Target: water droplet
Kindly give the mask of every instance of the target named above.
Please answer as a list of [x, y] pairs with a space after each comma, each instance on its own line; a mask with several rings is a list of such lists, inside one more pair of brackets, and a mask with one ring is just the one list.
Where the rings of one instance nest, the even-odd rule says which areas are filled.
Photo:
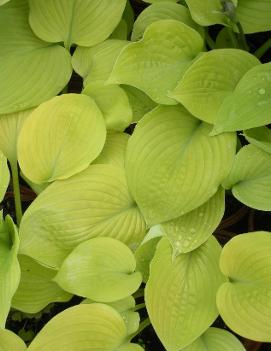
[[263, 88], [262, 88], [258, 90], [258, 92], [260, 95], [264, 95], [266, 92], [267, 91]]

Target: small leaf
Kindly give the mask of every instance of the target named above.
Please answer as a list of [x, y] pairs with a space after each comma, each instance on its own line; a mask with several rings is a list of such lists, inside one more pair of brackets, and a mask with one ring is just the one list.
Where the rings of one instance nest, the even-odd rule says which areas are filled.
[[105, 126], [102, 114], [93, 100], [85, 95], [73, 94], [66, 94], [55, 97], [39, 106], [26, 120], [20, 134], [18, 142], [18, 156], [20, 166], [24, 175], [34, 183], [42, 183], [51, 182], [57, 179], [65, 179], [87, 168], [92, 161], [99, 155], [104, 145], [106, 134]]
[[192, 17], [194, 21], [202, 26], [208, 26], [214, 24], [225, 24], [229, 23], [226, 16], [223, 13], [223, 8], [222, 4], [220, 0], [185, 0], [189, 8]]
[[17, 335], [10, 331], [5, 329], [0, 329], [0, 351], [9, 351], [13, 350], [20, 351], [25, 351], [28, 349], [27, 348], [22, 339], [20, 339]]
[[0, 150], [0, 203], [3, 200], [9, 184], [10, 180], [10, 176], [9, 169], [7, 164], [7, 160], [6, 158]]
[[260, 127], [246, 130], [243, 135], [249, 143], [250, 143], [266, 152], [271, 153], [271, 131], [268, 127], [262, 126], [264, 127]]
[[271, 233], [267, 232], [253, 232], [239, 235], [230, 240], [224, 247], [220, 259], [220, 266], [223, 273], [230, 280], [221, 286], [217, 294], [217, 305], [220, 313], [224, 321], [233, 331], [246, 338], [257, 341], [266, 342], [271, 342], [271, 255], [270, 251], [271, 243]]
[[173, 90], [192, 61], [203, 49], [203, 40], [199, 33], [182, 22], [174, 20], [161, 20], [153, 23], [147, 28], [141, 41], [130, 44], [124, 48], [118, 57], [107, 84], [125, 84], [133, 86], [141, 90], [149, 96], [155, 102], [169, 105], [176, 104], [176, 101], [167, 96]]
[[145, 298], [148, 313], [153, 326], [160, 340], [168, 351], [177, 351], [188, 345], [201, 335], [214, 321], [218, 315], [215, 300], [216, 292], [221, 283], [225, 281], [219, 269], [218, 262], [221, 250], [220, 246], [214, 237], [212, 237], [198, 249], [186, 254], [181, 254], [173, 260], [171, 246], [167, 238], [163, 238], [159, 243], [154, 258], [151, 263], [150, 272], [150, 277], [147, 283]]
[[253, 145], [247, 145], [242, 148], [235, 157], [231, 171], [229, 175], [222, 185], [227, 189], [232, 189], [232, 192], [235, 198], [246, 205], [253, 208], [264, 211], [271, 211], [271, 176], [270, 172], [271, 166], [271, 155], [265, 152]]

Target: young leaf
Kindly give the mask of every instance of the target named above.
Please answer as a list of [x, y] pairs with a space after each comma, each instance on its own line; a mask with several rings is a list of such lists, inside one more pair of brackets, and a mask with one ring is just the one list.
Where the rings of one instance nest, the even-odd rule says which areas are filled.
[[[10, 180], [10, 176], [9, 169], [7, 164], [7, 160], [6, 158], [0, 150], [0, 202], [3, 200], [9, 184]], [[1, 219], [1, 215], [0, 217]]]
[[240, 341], [234, 335], [229, 332], [225, 330], [211, 327], [190, 345], [181, 350], [184, 351], [240, 351], [246, 351], [244, 347]]
[[222, 185], [227, 189], [231, 189], [234, 196], [241, 202], [250, 207], [265, 211], [271, 211], [271, 176], [270, 172], [271, 166], [271, 155], [252, 145], [245, 146], [239, 151], [234, 160], [233, 166], [229, 175]]
[[64, 291], [54, 282], [52, 280], [56, 273], [54, 270], [42, 266], [30, 257], [22, 255], [18, 256], [21, 269], [21, 279], [17, 290], [12, 300], [12, 307], [26, 313], [36, 313], [40, 311], [50, 303], [55, 302], [61, 302], [68, 301], [72, 296], [68, 293]]
[[17, 336], [17, 335], [10, 331], [5, 329], [0, 329], [0, 351], [8, 351], [12, 350], [21, 351], [26, 351], [27, 349], [26, 345], [25, 344], [22, 339]]
[[262, 126], [264, 127], [260, 127], [246, 130], [243, 134], [247, 141], [250, 143], [266, 152], [271, 153], [271, 131], [268, 127]]
[[27, 351], [49, 351], [56, 350], [61, 351], [74, 350], [78, 351], [89, 350], [100, 350], [113, 351], [117, 350], [120, 345], [125, 342], [127, 330], [124, 321], [117, 311], [111, 307], [103, 304], [82, 304], [67, 309], [51, 319], [40, 332], [29, 346]]
[[220, 267], [223, 274], [229, 278], [229, 281], [223, 284], [220, 288], [217, 294], [217, 305], [220, 313], [224, 321], [233, 331], [246, 338], [253, 340], [265, 342], [271, 342], [271, 274], [271, 255], [270, 251], [271, 243], [271, 233], [267, 232], [253, 232], [239, 235], [230, 240], [224, 247], [220, 259]]
[[1, 48], [0, 59], [0, 114], [4, 114], [24, 110], [37, 105], [56, 95], [65, 87], [69, 80], [72, 72], [70, 53], [60, 45], [51, 45], [36, 38], [30, 28], [28, 22], [28, 0], [13, 0], [0, 7], [0, 44]]
[[17, 257], [19, 246], [19, 239], [17, 229], [11, 218], [12, 217], [7, 216], [4, 221], [1, 212], [0, 225], [0, 327], [3, 328], [5, 327], [6, 319], [10, 309], [11, 304], [11, 300], [18, 287], [20, 279], [20, 268], [19, 263]]
[[176, 106], [160, 106], [149, 113], [139, 122], [128, 143], [126, 158], [126, 165], [128, 185], [133, 197], [150, 226], [156, 224], [171, 220], [195, 209], [200, 206], [216, 193], [219, 186], [228, 174], [230, 170], [236, 147], [236, 136], [231, 133], [225, 133], [214, 138], [209, 136], [211, 126], [196, 119], [180, 105]]
[[154, 5], [149, 6], [144, 10], [140, 14], [137, 18], [134, 24], [131, 40], [134, 41], [141, 39], [147, 27], [151, 24], [159, 20], [168, 19], [172, 19], [177, 20], [198, 31], [200, 28], [191, 18], [189, 11], [185, 6], [175, 3], [171, 1], [167, 0], [168, 1], [163, 1], [152, 4]]
[[165, 233], [171, 244], [173, 249], [173, 255], [176, 256], [181, 253], [189, 252], [195, 249], [204, 243], [211, 236], [223, 217], [225, 208], [225, 192], [220, 187], [214, 196], [212, 196], [209, 200], [199, 207], [192, 211], [184, 215], [170, 221], [162, 223], [161, 225], [165, 232]]
[[171, 105], [176, 103], [176, 101], [168, 97], [169, 92], [173, 90], [192, 61], [203, 49], [203, 40], [199, 33], [190, 27], [183, 23], [175, 20], [161, 20], [153, 23], [147, 28], [141, 41], [129, 44], [120, 54], [116, 62], [108, 82], [110, 84], [126, 84], [131, 85], [141, 90], [157, 103]]
[[93, 100], [85, 95], [73, 94], [68, 94], [55, 97], [39, 106], [27, 119], [21, 131], [18, 142], [18, 156], [20, 166], [24, 175], [34, 183], [40, 183], [51, 182], [57, 179], [65, 179], [85, 169], [100, 153], [104, 145], [106, 134], [105, 126], [102, 114]]
[[127, 244], [131, 247], [137, 246], [142, 240], [146, 232], [145, 221], [129, 193], [123, 168], [105, 164], [103, 165], [92, 165], [82, 172], [66, 180], [54, 182], [37, 197], [24, 214], [20, 228], [21, 245], [20, 252], [33, 258], [52, 268], [58, 268], [66, 256], [80, 243], [97, 236], [108, 236], [119, 240]]
[[139, 287], [142, 281], [142, 277], [140, 272], [135, 272], [136, 265], [136, 261], [134, 256], [130, 249], [124, 244], [116, 239], [108, 238], [93, 238], [78, 245], [63, 262], [54, 280], [65, 290], [76, 295], [86, 297], [98, 302], [110, 302], [122, 299], [134, 293]]
[[73, 0], [69, 1], [63, 0], [56, 1], [52, 0], [29, 0], [30, 10], [29, 20], [31, 27], [37, 36], [46, 41], [55, 43], [63, 41], [66, 48], [70, 48], [72, 44], [84, 46], [93, 46], [105, 40], [113, 31], [118, 24], [120, 20], [126, 4], [126, 0], [114, 0], [114, 3], [110, 0], [85, 0], [84, 2], [77, 0]]
[[145, 300], [149, 316], [153, 326], [160, 340], [168, 351], [177, 351], [188, 345], [201, 335], [213, 322], [218, 315], [215, 300], [216, 292], [218, 288], [225, 279], [219, 270], [218, 262], [221, 250], [220, 246], [213, 236], [208, 241], [196, 250], [186, 254], [181, 254], [173, 260], [171, 246], [167, 238], [163, 238], [159, 243], [154, 258], [151, 263], [150, 270], [150, 277], [147, 283], [146, 288]]
[[236, 86], [245, 73], [255, 66], [260, 64], [259, 60], [254, 56], [242, 50], [236, 49], [217, 49], [202, 54], [200, 58], [195, 61], [188, 69], [185, 73], [182, 79], [178, 84], [172, 95], [176, 100], [180, 102], [195, 116], [200, 119], [209, 123], [214, 123], [217, 117], [219, 109], [225, 98], [232, 94]]

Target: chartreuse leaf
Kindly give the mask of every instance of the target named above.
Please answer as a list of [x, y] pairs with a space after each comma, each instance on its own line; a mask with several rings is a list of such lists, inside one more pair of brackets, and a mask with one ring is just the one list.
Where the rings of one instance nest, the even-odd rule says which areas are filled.
[[[4, 155], [0, 149], [0, 202], [2, 201], [5, 195], [7, 188], [9, 184], [10, 179], [10, 175], [6, 157]], [[0, 217], [1, 219], [1, 215]]]
[[128, 184], [133, 197], [144, 215], [149, 225], [165, 222], [185, 214], [200, 206], [216, 193], [219, 186], [228, 174], [230, 170], [236, 147], [236, 136], [232, 133], [225, 133], [215, 137], [210, 137], [211, 126], [198, 120], [182, 107], [183, 106], [161, 106], [148, 113], [138, 124], [128, 143], [126, 158], [126, 165]]
[[[143, 0], [144, 2], [151, 3], [151, 4], [154, 3], [164, 2], [165, 0]], [[169, 2], [176, 2], [179, 0], [167, 0]]]
[[126, 149], [129, 138], [129, 135], [125, 133], [115, 132], [108, 132], [107, 135], [106, 141], [103, 149], [101, 153], [97, 159], [92, 163], [97, 164], [111, 164], [120, 167], [124, 167], [124, 162]]
[[64, 48], [59, 45], [51, 45], [38, 39], [32, 32], [28, 23], [28, 0], [13, 0], [0, 7], [0, 44], [1, 48], [0, 61], [0, 114], [10, 113], [23, 110], [37, 105], [58, 94], [67, 84], [71, 75], [72, 71], [69, 52]]
[[124, 19], [127, 25], [127, 30], [129, 35], [131, 33], [133, 28], [135, 17], [134, 11], [132, 6], [131, 5], [130, 0], [127, 0], [125, 10], [124, 10], [122, 18]]
[[246, 130], [243, 134], [247, 141], [250, 143], [266, 152], [271, 153], [271, 131], [268, 127], [264, 126], [262, 127], [254, 128]]
[[83, 1], [77, 0], [69, 0], [71, 1], [61, 0], [57, 1], [51, 0], [30, 0], [30, 14], [29, 19], [31, 27], [37, 36], [46, 41], [51, 42], [64, 42], [65, 47], [69, 48], [73, 44], [85, 46], [93, 46], [105, 40], [113, 31], [118, 24], [120, 20], [126, 4], [126, 0], [116, 0], [113, 2], [110, 0], [87, 0]]
[[225, 193], [223, 189], [219, 188], [215, 195], [212, 196], [209, 200], [199, 207], [192, 211], [184, 215], [170, 221], [162, 223], [163, 229], [173, 248], [173, 255], [189, 252], [195, 249], [205, 242], [212, 234], [220, 222], [224, 214], [225, 206]]
[[[208, 26], [214, 24], [228, 24], [229, 22], [226, 17], [223, 13], [223, 8], [222, 4], [220, 0], [185, 0], [189, 8], [192, 17], [195, 22], [203, 26]], [[236, 2], [236, 0], [233, 1]]]
[[70, 294], [64, 291], [54, 282], [52, 280], [56, 274], [56, 271], [42, 266], [30, 257], [22, 255], [18, 256], [21, 269], [21, 279], [17, 290], [12, 300], [12, 307], [26, 313], [36, 313], [40, 311], [50, 303], [55, 302], [62, 302], [67, 301], [71, 298]]
[[[217, 49], [202, 54], [200, 58], [195, 61], [188, 69], [174, 91], [172, 95], [176, 100], [180, 102], [195, 116], [200, 119], [209, 123], [214, 123], [217, 117], [219, 109], [224, 100], [233, 92], [236, 86], [245, 73], [255, 66], [260, 64], [259, 60], [254, 56], [242, 50], [236, 49]], [[224, 69], [226, 64], [227, 70]]]
[[227, 27], [223, 27], [219, 32], [217, 36], [216, 35], [215, 45], [215, 49], [230, 48], [234, 48], [236, 47], [231, 37], [231, 33]]
[[91, 350], [116, 351], [125, 341], [127, 332], [125, 324], [119, 313], [111, 307], [104, 304], [83, 304], [66, 309], [51, 319], [40, 332], [29, 346], [27, 351], [48, 351], [57, 350], [61, 351], [74, 350], [78, 351]]
[[10, 331], [5, 329], [0, 329], [0, 351], [8, 351], [12, 350], [21, 351], [25, 351], [27, 350], [26, 346], [21, 338], [20, 339], [17, 335]]
[[94, 83], [86, 86], [82, 93], [92, 98], [95, 102], [101, 111], [103, 115], [105, 122], [106, 128], [110, 130], [118, 131], [122, 131], [126, 129], [132, 122], [133, 112], [131, 107], [129, 101], [128, 97], [126, 93], [122, 88], [117, 85], [110, 85], [106, 86]]
[[3, 5], [9, 1], [11, 0], [0, 0], [0, 6]]
[[33, 258], [52, 268], [56, 268], [60, 266], [64, 258], [80, 243], [97, 236], [108, 236], [119, 240], [127, 244], [131, 247], [137, 246], [143, 239], [146, 229], [145, 221], [129, 193], [123, 168], [105, 164], [103, 165], [92, 165], [82, 172], [66, 180], [54, 182], [37, 197], [24, 214], [20, 228], [21, 243], [20, 252]]
[[239, 351], [245, 351], [245, 349], [241, 342], [232, 334], [225, 330], [211, 327], [190, 345], [181, 350], [184, 351]]
[[137, 18], [134, 24], [132, 35], [132, 41], [136, 41], [142, 38], [146, 28], [151, 24], [156, 21], [166, 19], [172, 19], [180, 21], [198, 31], [200, 27], [192, 20], [188, 9], [184, 5], [177, 4], [171, 1], [167, 0], [168, 1], [163, 1], [154, 3], [150, 6], [143, 10]]
[[247, 145], [242, 148], [235, 157], [232, 169], [229, 175], [222, 185], [227, 189], [231, 189], [234, 196], [241, 202], [250, 207], [265, 211], [271, 211], [271, 176], [270, 172], [271, 166], [271, 155], [253, 145]]
[[220, 264], [221, 271], [229, 278], [229, 281], [223, 284], [218, 291], [217, 296], [217, 305], [220, 313], [224, 321], [233, 331], [246, 338], [258, 341], [267, 342], [271, 342], [271, 255], [270, 251], [271, 243], [271, 233], [267, 232], [253, 232], [239, 235], [230, 240], [224, 247], [221, 255]]
[[118, 25], [112, 33], [109, 38], [112, 39], [127, 40], [128, 34], [128, 30], [126, 21], [123, 19], [122, 18]]
[[271, 122], [270, 112], [271, 100], [271, 63], [264, 64], [258, 65], [249, 70], [240, 80], [232, 94], [227, 97], [222, 104], [218, 112], [213, 134], [217, 134], [226, 131], [230, 131], [243, 130], [265, 125]]
[[192, 61], [203, 49], [203, 40], [199, 33], [190, 27], [183, 23], [175, 20], [161, 20], [155, 22], [148, 26], [141, 41], [129, 44], [126, 48], [124, 48], [118, 57], [110, 77], [107, 83], [114, 84], [127, 84], [135, 87], [141, 90], [157, 103], [171, 105], [177, 102], [168, 96], [169, 92], [173, 90], [180, 79]]
[[19, 245], [19, 239], [17, 229], [11, 218], [12, 217], [7, 216], [3, 221], [3, 216], [1, 212], [0, 225], [0, 327], [4, 328], [7, 316], [9, 312], [11, 304], [11, 300], [19, 284], [20, 278], [20, 268], [17, 256]]
[[154, 257], [150, 266], [150, 276], [146, 286], [145, 300], [149, 316], [153, 326], [160, 340], [168, 351], [178, 351], [191, 343], [198, 337], [211, 325], [218, 315], [215, 299], [217, 289], [225, 280], [222, 274], [219, 270], [218, 260], [221, 252], [221, 248], [215, 238], [211, 237], [209, 240], [197, 249], [189, 253], [181, 254], [173, 260], [171, 246], [167, 238], [163, 238], [159, 243]]
[[140, 345], [132, 343], [130, 343], [128, 344], [123, 345], [116, 351], [144, 351], [144, 350]]
[[89, 298], [99, 302], [110, 302], [122, 299], [134, 293], [140, 286], [142, 279], [140, 272], [135, 272], [136, 265], [136, 261], [134, 256], [130, 249], [124, 244], [116, 239], [108, 238], [93, 238], [78, 245], [63, 262], [54, 280], [65, 290], [77, 295]]
[[99, 83], [103, 84], [109, 77], [113, 68], [113, 66], [118, 56], [121, 51], [129, 42], [124, 40], [109, 39], [93, 47], [89, 48], [81, 47], [77, 47], [72, 58], [72, 64], [74, 69], [84, 80], [84, 84], [85, 86], [91, 83]]
[[20, 134], [18, 142], [18, 157], [20, 166], [24, 175], [34, 183], [40, 183], [51, 182], [57, 179], [65, 179], [85, 169], [100, 153], [104, 145], [106, 134], [105, 126], [102, 114], [93, 100], [85, 95], [73, 94], [66, 94], [56, 97], [40, 105], [26, 120]]

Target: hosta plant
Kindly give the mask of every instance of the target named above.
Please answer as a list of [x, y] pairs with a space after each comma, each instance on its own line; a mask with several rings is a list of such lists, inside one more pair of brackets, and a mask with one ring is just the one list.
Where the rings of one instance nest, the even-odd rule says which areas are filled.
[[268, 351], [271, 340], [271, 144], [271, 65], [270, 60], [271, 0], [182, 0], [0, 0], [0, 272], [0, 351], [143, 351]]

